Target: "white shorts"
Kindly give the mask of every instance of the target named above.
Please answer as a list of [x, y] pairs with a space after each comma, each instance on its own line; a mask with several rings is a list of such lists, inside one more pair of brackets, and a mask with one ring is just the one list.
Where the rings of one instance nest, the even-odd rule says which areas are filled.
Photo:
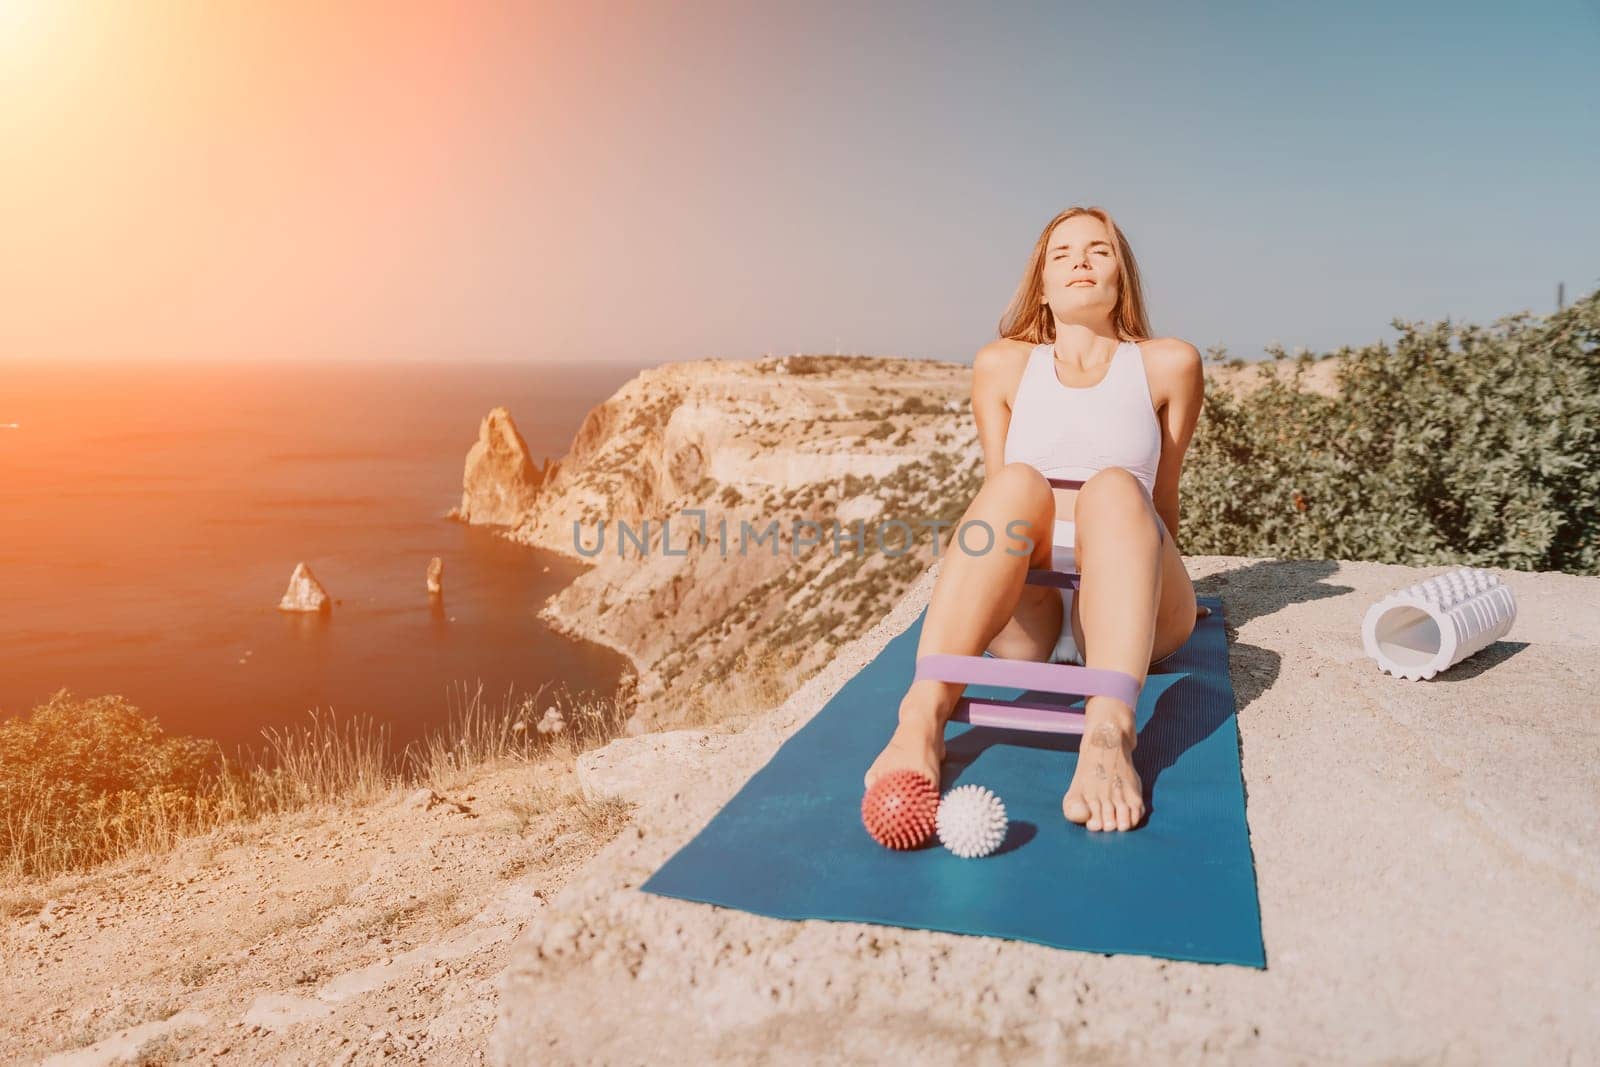
[[[1056, 590], [1061, 598], [1063, 611], [1062, 628], [1047, 662], [1083, 666], [1084, 662], [1081, 652], [1077, 648], [1071, 627], [1071, 612], [1075, 590], [1069, 587], [1063, 587]], [[1057, 519], [1053, 535], [1052, 569], [1059, 571], [1075, 571], [1075, 527], [1073, 521]], [[983, 655], [993, 657], [992, 651], [985, 649]]]
[[[1063, 664], [1084, 665], [1083, 657], [1076, 645], [1071, 624], [1071, 613], [1076, 590], [1066, 587], [1057, 589], [1062, 601], [1062, 629], [1048, 662]], [[1075, 571], [1075, 526], [1073, 521], [1056, 519], [1053, 537], [1052, 569], [1059, 571]]]

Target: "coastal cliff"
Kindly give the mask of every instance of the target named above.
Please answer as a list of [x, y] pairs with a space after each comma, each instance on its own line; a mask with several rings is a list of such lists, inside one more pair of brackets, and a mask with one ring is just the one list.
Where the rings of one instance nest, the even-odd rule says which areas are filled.
[[[779, 699], [886, 611], [933, 559], [934, 539], [921, 521], [958, 519], [982, 479], [982, 459], [970, 413], [970, 367], [893, 358], [799, 356], [749, 361], [709, 360], [666, 365], [644, 371], [587, 415], [568, 452], [505, 537], [585, 561], [592, 568], [542, 607], [540, 615], [558, 630], [616, 648], [628, 656], [637, 672], [635, 729], [717, 720], [731, 707]], [[886, 530], [882, 551], [874, 537], [876, 522], [893, 518], [910, 526]]]

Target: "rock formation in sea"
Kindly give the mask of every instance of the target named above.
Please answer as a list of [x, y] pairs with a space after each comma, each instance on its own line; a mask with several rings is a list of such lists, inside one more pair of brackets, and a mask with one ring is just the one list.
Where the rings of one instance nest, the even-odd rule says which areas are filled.
[[533, 505], [541, 486], [554, 468], [553, 462], [535, 467], [526, 444], [505, 407], [496, 407], [481, 421], [478, 439], [468, 451], [465, 463], [461, 504], [447, 515], [470, 524], [508, 525], [517, 521]]
[[442, 592], [442, 584], [443, 562], [441, 557], [431, 557], [426, 574], [426, 587], [429, 594], [438, 594]]
[[322, 585], [315, 577], [308, 566], [302, 561], [297, 564], [292, 574], [286, 591], [278, 605], [278, 610], [293, 612], [314, 612], [330, 610], [332, 602]]

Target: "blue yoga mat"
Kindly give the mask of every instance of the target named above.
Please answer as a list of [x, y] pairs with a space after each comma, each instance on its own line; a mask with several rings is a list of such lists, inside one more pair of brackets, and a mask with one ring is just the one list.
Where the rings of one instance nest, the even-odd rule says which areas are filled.
[[[1064, 819], [1060, 802], [1076, 765], [1079, 737], [948, 724], [942, 792], [969, 782], [987, 786], [1003, 799], [1010, 822], [1002, 847], [989, 857], [962, 860], [934, 841], [920, 849], [896, 853], [874, 843], [861, 824], [862, 775], [895, 729], [899, 701], [912, 677], [922, 618], [894, 639], [778, 750], [705, 827], [641, 886], [643, 891], [781, 918], [866, 922], [1030, 941], [1061, 948], [1265, 967], [1254, 871], [1245, 816], [1237, 727], [1220, 599], [1205, 597], [1213, 613], [1199, 621], [1189, 641], [1148, 676], [1137, 710], [1139, 737], [1134, 760], [1151, 810], [1144, 826], [1129, 832], [1091, 832]], [[1011, 699], [1023, 691], [991, 686], [967, 686], [968, 695]]]

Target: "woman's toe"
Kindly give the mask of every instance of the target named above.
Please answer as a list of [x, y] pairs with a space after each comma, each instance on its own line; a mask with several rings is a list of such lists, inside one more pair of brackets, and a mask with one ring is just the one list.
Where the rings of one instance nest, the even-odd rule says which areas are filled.
[[1063, 809], [1066, 818], [1073, 823], [1081, 825], [1087, 822], [1090, 817], [1090, 810], [1088, 805], [1080, 794], [1070, 792], [1065, 796]]

